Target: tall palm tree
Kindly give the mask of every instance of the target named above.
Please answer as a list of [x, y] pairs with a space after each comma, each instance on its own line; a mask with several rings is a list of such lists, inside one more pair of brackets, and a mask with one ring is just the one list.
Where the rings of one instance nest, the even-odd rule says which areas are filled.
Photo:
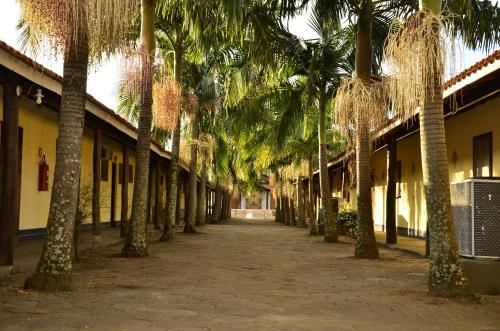
[[[450, 22], [442, 17], [454, 12], [451, 20], [458, 33], [470, 48], [488, 48], [500, 41], [500, 9], [489, 1], [454, 1], [447, 6], [446, 12], [442, 13], [443, 3], [439, 0], [421, 0], [417, 12], [404, 23], [400, 31], [390, 39], [386, 52], [390, 63], [402, 70], [407, 70], [411, 74], [411, 83], [406, 75], [399, 75], [391, 89], [394, 102], [406, 116], [413, 114], [416, 106], [420, 106], [419, 117], [423, 180], [427, 210], [430, 252], [430, 268], [428, 276], [429, 292], [433, 295], [447, 297], [463, 296], [468, 293], [468, 286], [461, 264], [451, 207], [450, 190], [443, 109], [443, 101], [444, 51], [446, 47], [441, 37], [441, 33]], [[411, 43], [411, 49], [403, 49]], [[406, 92], [403, 99], [402, 92]]]
[[[25, 287], [41, 290], [66, 290], [71, 287], [72, 269], [72, 250], [74, 221], [76, 213], [80, 175], [86, 93], [87, 75], [90, 58], [99, 60], [104, 52], [111, 53], [124, 46], [130, 28], [135, 18], [137, 1], [131, 0], [123, 1], [120, 6], [110, 6], [106, 0], [99, 4], [93, 0], [69, 1], [20, 1], [22, 19], [36, 35], [45, 36], [55, 48], [55, 52], [62, 51], [64, 58], [64, 63], [59, 126], [59, 135], [56, 148], [56, 163], [46, 233], [40, 259], [33, 275], [26, 280]], [[109, 23], [108, 16], [122, 18]], [[113, 12], [108, 12], [112, 8]]]
[[153, 97], [152, 93], [153, 85], [153, 68], [155, 44], [154, 31], [154, 21], [156, 4], [156, 0], [141, 0], [141, 29], [140, 46], [141, 66], [141, 79], [142, 83], [140, 95], [140, 114], [138, 120], [138, 134], [136, 152], [136, 167], [131, 215], [128, 225], [128, 231], [125, 243], [121, 252], [122, 256], [131, 257], [143, 257], [148, 255], [147, 248], [146, 225], [147, 210], [150, 155], [150, 151], [152, 120], [152, 109]]

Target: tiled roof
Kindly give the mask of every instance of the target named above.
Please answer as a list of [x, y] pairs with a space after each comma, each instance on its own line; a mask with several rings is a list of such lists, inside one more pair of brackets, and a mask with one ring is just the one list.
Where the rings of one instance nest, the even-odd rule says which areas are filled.
[[495, 51], [488, 56], [461, 72], [443, 84], [444, 89], [448, 89], [461, 81], [485, 67], [493, 63], [497, 60], [500, 60], [500, 49]]
[[[6, 43], [0, 40], [0, 49], [20, 60], [31, 67], [38, 71], [44, 75], [55, 80], [61, 84], [63, 80], [62, 76], [61, 76], [25, 55], [20, 52]], [[87, 93], [87, 100], [94, 104], [104, 111], [109, 114], [132, 130], [137, 133], [137, 128], [125, 119], [120, 116], [115, 112], [111, 109], [96, 99], [91, 95]], [[161, 150], [165, 152], [170, 155], [170, 153], [164, 149], [162, 145], [155, 141], [152, 141], [153, 144]]]

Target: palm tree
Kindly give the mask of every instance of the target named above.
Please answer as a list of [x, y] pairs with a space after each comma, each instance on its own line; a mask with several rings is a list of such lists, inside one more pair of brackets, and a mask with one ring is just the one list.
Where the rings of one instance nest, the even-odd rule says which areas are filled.
[[[443, 84], [445, 53], [446, 48], [440, 34], [450, 22], [443, 19], [442, 2], [438, 0], [420, 0], [419, 11], [409, 18], [395, 36], [391, 37], [386, 52], [390, 63], [411, 76], [399, 75], [391, 87], [391, 96], [404, 116], [413, 115], [416, 107], [420, 106], [419, 114], [423, 180], [425, 191], [430, 250], [430, 268], [428, 278], [429, 292], [433, 295], [447, 297], [462, 296], [468, 294], [468, 286], [461, 264], [451, 207], [450, 190], [443, 109]], [[500, 13], [500, 9], [489, 1], [454, 1], [446, 10], [454, 14], [452, 21], [468, 47], [477, 48], [489, 48], [500, 40], [500, 22], [496, 18]], [[405, 49], [410, 43], [412, 48]]]
[[[136, 1], [132, 0], [123, 1], [120, 6], [111, 6], [104, 1], [101, 8], [93, 1], [83, 1], [76, 4], [72, 1], [28, 1], [20, 0], [22, 19], [36, 35], [45, 36], [56, 49], [64, 54], [64, 63], [59, 126], [59, 136], [56, 149], [56, 161], [52, 192], [46, 232], [40, 260], [33, 275], [26, 280], [25, 287], [40, 290], [66, 290], [71, 287], [72, 269], [72, 247], [80, 177], [81, 155], [86, 95], [87, 74], [90, 58], [99, 60], [104, 52], [110, 53], [125, 45], [126, 38], [136, 14]], [[108, 16], [122, 18], [109, 23]], [[108, 12], [111, 7], [115, 12]]]
[[153, 97], [152, 93], [153, 85], [153, 66], [155, 45], [154, 30], [154, 15], [156, 4], [156, 0], [142, 0], [141, 3], [141, 66], [141, 79], [142, 83], [140, 95], [140, 113], [138, 121], [138, 134], [136, 152], [136, 170], [135, 175], [131, 216], [128, 222], [128, 231], [125, 243], [121, 252], [122, 256], [129, 257], [143, 257], [148, 255], [147, 248], [146, 224], [148, 194], [148, 189], [152, 119], [152, 111]]

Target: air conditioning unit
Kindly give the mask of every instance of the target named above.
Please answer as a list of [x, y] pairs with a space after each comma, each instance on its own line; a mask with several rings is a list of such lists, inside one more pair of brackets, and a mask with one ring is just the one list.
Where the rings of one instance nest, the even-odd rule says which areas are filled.
[[496, 179], [469, 179], [451, 184], [451, 197], [453, 213], [455, 223], [460, 255], [466, 257], [496, 258], [500, 258], [500, 180]]

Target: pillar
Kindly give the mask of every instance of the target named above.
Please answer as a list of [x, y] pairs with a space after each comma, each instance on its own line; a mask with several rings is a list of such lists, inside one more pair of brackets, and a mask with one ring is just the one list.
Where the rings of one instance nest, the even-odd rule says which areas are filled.
[[101, 162], [102, 140], [102, 134], [100, 128], [96, 127], [94, 131], [93, 165], [92, 207], [92, 221], [93, 241], [100, 242], [101, 236], [101, 229], [100, 222], [101, 224], [100, 213], [100, 193], [101, 171]]
[[397, 143], [395, 137], [392, 136], [389, 141], [387, 151], [387, 184], [386, 207], [386, 244], [396, 244], [397, 242], [396, 208], [396, 190], [397, 172], [396, 168], [397, 156]]
[[20, 184], [19, 171], [19, 100], [16, 92], [17, 84], [17, 80], [12, 72], [4, 85], [3, 98], [3, 125], [2, 132], [3, 172], [3, 183], [1, 188], [2, 192], [0, 204], [1, 215], [0, 220], [0, 265], [13, 265], [15, 237], [18, 229], [19, 211], [19, 182]]
[[160, 221], [161, 203], [161, 184], [160, 180], [161, 172], [161, 161], [159, 160], [158, 159], [155, 165], [155, 199], [154, 220], [154, 228], [156, 229], [160, 229], [160, 224], [159, 226]]
[[121, 211], [120, 234], [121, 237], [126, 237], [127, 233], [128, 225], [128, 195], [129, 173], [129, 149], [126, 144], [123, 147], [123, 166], [122, 177], [121, 200]]

